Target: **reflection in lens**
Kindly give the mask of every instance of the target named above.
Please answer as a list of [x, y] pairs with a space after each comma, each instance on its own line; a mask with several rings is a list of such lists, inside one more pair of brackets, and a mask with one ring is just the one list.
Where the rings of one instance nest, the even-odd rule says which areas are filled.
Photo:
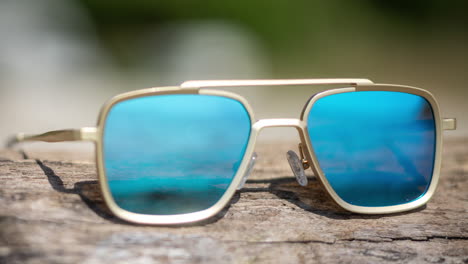
[[173, 94], [135, 98], [120, 102], [113, 106], [106, 119], [103, 140], [104, 165], [111, 195], [119, 207], [128, 211], [143, 214], [164, 215], [189, 213], [207, 209], [216, 203], [226, 191], [239, 167], [245, 152], [250, 133], [251, 121], [246, 109], [240, 102], [226, 97], [192, 94]]
[[369, 91], [336, 94], [327, 96], [316, 101], [309, 114], [307, 120], [308, 131], [312, 146], [320, 167], [334, 191], [345, 201], [351, 204], [361, 206], [387, 206], [403, 204], [416, 200], [426, 192], [432, 178], [435, 153], [435, 124], [433, 112], [430, 105], [423, 97], [411, 94], [398, 92]]

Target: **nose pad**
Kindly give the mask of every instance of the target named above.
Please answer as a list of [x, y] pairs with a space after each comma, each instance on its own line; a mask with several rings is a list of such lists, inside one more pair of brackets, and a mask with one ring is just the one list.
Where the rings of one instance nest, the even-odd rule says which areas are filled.
[[307, 177], [306, 177], [303, 165], [302, 159], [300, 159], [298, 155], [293, 151], [289, 150], [286, 155], [290, 166], [292, 171], [295, 176], [298, 183], [302, 186], [306, 186], [308, 183]]
[[256, 152], [254, 152], [249, 163], [247, 168], [244, 174], [242, 179], [237, 188], [237, 190], [238, 190], [242, 189], [247, 180], [247, 179], [250, 175], [253, 170], [253, 168], [255, 164], [256, 160], [258, 156]]

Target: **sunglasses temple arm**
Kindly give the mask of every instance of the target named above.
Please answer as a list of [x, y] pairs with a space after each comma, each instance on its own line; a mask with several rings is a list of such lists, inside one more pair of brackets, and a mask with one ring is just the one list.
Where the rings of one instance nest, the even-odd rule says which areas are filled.
[[22, 133], [19, 133], [11, 137], [7, 142], [6, 146], [9, 148], [20, 142], [31, 141], [55, 142], [74, 141], [96, 141], [97, 137], [97, 128], [93, 127], [85, 127], [78, 129], [71, 129], [51, 131], [41, 134], [30, 135]]

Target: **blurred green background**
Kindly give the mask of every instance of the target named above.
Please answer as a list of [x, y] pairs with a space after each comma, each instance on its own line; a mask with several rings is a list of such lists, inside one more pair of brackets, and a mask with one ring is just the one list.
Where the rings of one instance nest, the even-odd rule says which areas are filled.
[[[153, 0], [125, 1], [80, 0], [74, 1], [47, 0], [25, 1], [3, 0], [0, 4], [0, 81], [1, 139], [16, 131], [39, 132], [45, 130], [94, 125], [100, 107], [106, 99], [118, 93], [153, 86], [174, 85], [189, 79], [282, 78], [331, 78], [344, 77], [369, 78], [375, 82], [413, 85], [431, 91], [439, 101], [444, 116], [459, 118], [459, 130], [446, 136], [468, 136], [467, 98], [468, 42], [468, 1], [419, 0], [413, 1], [356, 0], [314, 1], [212, 1], [157, 1]], [[313, 91], [310, 87], [277, 87], [238, 90], [251, 100], [258, 117], [298, 117], [302, 106]], [[283, 135], [283, 130], [267, 136], [273, 140]]]
[[[171, 24], [183, 24], [189, 28], [197, 23], [228, 24], [254, 40], [268, 60], [268, 75], [287, 77], [310, 76], [360, 75], [390, 79], [395, 75], [401, 75], [409, 79], [428, 78], [426, 71], [450, 63], [454, 66], [466, 66], [467, 45], [468, 5], [466, 1], [449, 1], [423, 0], [409, 1], [401, 0], [387, 1], [383, 0], [333, 1], [258, 1], [238, 0], [216, 1], [125, 1], [121, 0], [111, 2], [92, 0], [80, 0], [91, 18], [101, 40], [117, 61], [120, 66], [126, 69], [139, 69], [141, 61], [137, 56], [140, 46], [157, 30], [168, 30], [153, 44], [167, 46], [166, 37], [172, 42], [173, 32], [167, 26]], [[410, 65], [414, 72], [400, 71]]]

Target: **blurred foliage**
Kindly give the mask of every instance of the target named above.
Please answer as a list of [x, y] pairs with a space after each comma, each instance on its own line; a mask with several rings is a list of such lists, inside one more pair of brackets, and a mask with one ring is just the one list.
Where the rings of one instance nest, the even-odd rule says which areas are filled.
[[125, 0], [104, 1], [100, 0], [79, 0], [89, 12], [97, 28], [98, 33], [104, 44], [122, 64], [131, 64], [131, 43], [149, 31], [153, 31], [163, 24], [201, 20], [222, 20], [242, 26], [257, 35], [273, 59], [274, 67], [289, 60], [299, 63], [313, 58], [319, 60], [321, 53], [329, 54], [333, 49], [339, 49], [336, 43], [342, 43], [355, 38], [363, 39], [368, 42], [385, 42], [389, 39], [405, 38], [402, 40], [410, 43], [419, 37], [430, 35], [433, 30], [442, 31], [446, 29], [466, 36], [468, 1], [458, 0], [451, 1], [435, 0], [361, 0], [349, 1], [345, 0], [323, 1], [298, 0], [290, 1], [212, 0], [201, 1], [187, 0], [164, 1], [150, 0], [129, 1]]

